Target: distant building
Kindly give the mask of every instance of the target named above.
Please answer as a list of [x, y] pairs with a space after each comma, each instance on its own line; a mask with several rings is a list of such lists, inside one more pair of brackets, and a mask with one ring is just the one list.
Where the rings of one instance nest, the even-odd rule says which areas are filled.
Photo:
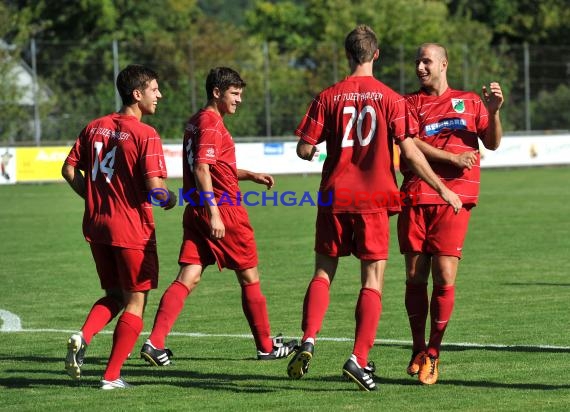
[[[21, 59], [12, 62], [10, 52], [14, 51], [16, 47], [7, 43], [2, 39], [0, 39], [0, 77], [4, 81], [13, 81], [12, 86], [17, 90], [16, 97], [18, 104], [24, 106], [34, 106], [34, 90], [33, 86], [34, 80], [34, 76], [32, 68], [24, 61]], [[39, 103], [44, 103], [48, 101], [52, 93], [47, 87], [40, 86], [38, 97]], [[0, 101], [0, 104], [4, 102]]]

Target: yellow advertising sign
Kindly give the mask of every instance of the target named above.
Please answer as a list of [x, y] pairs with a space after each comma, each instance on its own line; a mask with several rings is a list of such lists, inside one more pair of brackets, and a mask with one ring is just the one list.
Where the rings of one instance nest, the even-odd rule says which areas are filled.
[[16, 148], [16, 174], [18, 182], [32, 182], [62, 180], [61, 171], [62, 166], [71, 148], [62, 146], [60, 147], [46, 147], [24, 148]]

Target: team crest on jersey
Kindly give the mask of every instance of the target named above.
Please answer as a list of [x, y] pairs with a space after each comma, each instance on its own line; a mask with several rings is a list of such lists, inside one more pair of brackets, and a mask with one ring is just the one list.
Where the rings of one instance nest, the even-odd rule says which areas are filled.
[[215, 149], [213, 148], [208, 148], [206, 151], [206, 155], [207, 157], [211, 157], [211, 158], [215, 157]]
[[465, 111], [465, 107], [464, 100], [462, 99], [458, 99], [452, 98], [451, 100], [453, 109], [458, 113], [462, 113]]

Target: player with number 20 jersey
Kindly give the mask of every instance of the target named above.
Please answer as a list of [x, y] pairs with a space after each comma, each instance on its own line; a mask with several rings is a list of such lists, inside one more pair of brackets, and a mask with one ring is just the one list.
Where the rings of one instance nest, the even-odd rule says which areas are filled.
[[374, 368], [368, 360], [369, 353], [373, 346], [382, 309], [381, 301], [384, 272], [388, 256], [389, 234], [389, 215], [400, 210], [400, 198], [396, 183], [393, 161], [393, 147], [396, 142], [417, 173], [424, 178], [448, 201], [459, 207], [459, 199], [441, 183], [411, 139], [406, 138], [405, 99], [373, 76], [373, 65], [379, 56], [377, 36], [369, 26], [360, 25], [349, 33], [345, 40], [345, 51], [351, 71], [349, 76], [319, 93], [313, 100], [295, 132], [300, 139], [297, 145], [297, 155], [304, 160], [313, 160], [317, 143], [326, 142], [327, 158], [323, 166], [315, 240], [315, 270], [303, 301], [302, 344], [289, 364], [287, 372], [290, 377], [298, 379], [306, 373], [314, 352], [314, 346], [330, 301], [329, 289], [336, 274], [339, 258], [352, 254], [360, 260], [360, 275], [361, 287], [355, 310], [356, 325], [353, 352], [343, 367], [343, 374], [364, 390], [377, 390], [372, 375]]
[[[384, 195], [390, 196], [398, 191], [393, 164], [393, 143], [405, 139], [405, 106], [403, 97], [372, 76], [349, 76], [340, 82], [322, 91], [312, 102], [305, 116], [296, 131], [296, 135], [308, 143], [315, 145], [326, 141], [327, 156], [323, 166], [321, 186], [322, 209], [329, 209], [334, 213], [350, 212], [369, 213], [388, 208], [392, 211], [400, 211], [398, 202], [386, 202]], [[334, 199], [329, 207], [325, 204], [333, 193]]]

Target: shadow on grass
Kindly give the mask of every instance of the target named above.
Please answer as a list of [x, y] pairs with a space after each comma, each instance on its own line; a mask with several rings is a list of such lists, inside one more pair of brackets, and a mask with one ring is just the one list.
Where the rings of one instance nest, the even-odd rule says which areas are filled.
[[509, 286], [543, 286], [570, 287], [570, 283], [561, 283], [539, 282], [504, 282], [506, 283], [502, 283], [502, 285]]
[[[489, 388], [496, 389], [500, 388], [505, 389], [528, 390], [555, 390], [570, 389], [570, 384], [553, 384], [525, 383], [509, 383], [497, 382], [481, 381], [453, 380], [439, 379], [437, 382], [437, 386], [457, 386], [483, 388]], [[411, 379], [400, 379], [380, 378], [376, 380], [381, 386], [386, 384], [397, 385], [405, 385], [424, 386], [419, 381]]]
[[[194, 388], [215, 391], [222, 391], [240, 393], [268, 393], [284, 391], [323, 392], [352, 392], [356, 390], [354, 384], [336, 376], [320, 377], [313, 379], [304, 379], [302, 387], [285, 377], [277, 377], [263, 376], [263, 386], [254, 384], [261, 379], [260, 375], [203, 373], [188, 371], [170, 371], [162, 372], [156, 379], [141, 379], [141, 377], [148, 378], [147, 374], [141, 374], [136, 371], [130, 371], [125, 375], [131, 378], [138, 377], [133, 380], [133, 388], [148, 386], [174, 386], [184, 388]], [[72, 381], [62, 372], [62, 378], [34, 378], [18, 376], [11, 378], [0, 378], [0, 387], [7, 389], [19, 389], [32, 388], [40, 386], [56, 386], [78, 388], [99, 388], [99, 379], [87, 376], [82, 381]], [[500, 389], [551, 391], [552, 390], [565, 390], [570, 389], [570, 384], [509, 383], [484, 381], [450, 380], [440, 379], [436, 386], [449, 386]], [[380, 377], [375, 379], [381, 388], [386, 385], [409, 386], [422, 386], [417, 381], [410, 379], [393, 379]], [[319, 387], [321, 382], [340, 383], [347, 385], [341, 388], [337, 386], [326, 388]], [[311, 380], [318, 382], [315, 386], [311, 384]]]
[[[479, 345], [472, 345], [457, 343], [444, 343], [442, 345], [442, 350], [452, 352], [473, 351], [471, 350], [482, 351], [511, 352], [544, 353], [570, 353], [570, 347], [560, 347], [552, 345], [539, 346], [533, 345], [495, 345], [491, 344], [487, 345], [483, 344]], [[411, 345], [403, 345], [400, 343], [385, 343], [381, 342], [380, 344], [375, 344], [375, 346], [382, 347], [399, 347], [406, 350], [411, 350]]]
[[[4, 362], [31, 363], [48, 363], [61, 364], [62, 368], [64, 363], [65, 353], [60, 357], [54, 357], [32, 356], [10, 356], [0, 355], [0, 362]], [[89, 364], [98, 365], [106, 365], [108, 358], [96, 357], [88, 357]]]
[[[138, 368], [133, 369], [130, 365], [125, 365], [123, 372], [124, 379], [133, 385], [133, 389], [148, 386], [171, 386], [183, 388], [193, 388], [214, 391], [221, 391], [233, 393], [271, 393], [285, 390], [321, 392], [332, 392], [355, 391], [354, 385], [349, 385], [345, 388], [323, 388], [309, 382], [313, 380], [317, 382], [327, 381], [332, 382], [343, 382], [343, 377], [335, 377], [306, 379], [301, 387], [283, 374], [278, 376], [247, 373], [240, 374], [223, 372], [217, 373], [206, 373], [190, 370], [176, 369], [172, 366], [158, 368], [154, 367]], [[46, 369], [9, 369], [1, 371], [3, 375], [15, 375], [11, 377], [0, 378], [0, 388], [11, 389], [30, 389], [40, 387], [67, 387], [77, 389], [98, 389], [103, 368], [99, 367], [96, 371], [84, 367], [81, 380], [73, 380], [68, 377], [63, 369], [63, 362], [61, 370], [54, 370], [53, 358], [43, 359], [36, 357], [34, 359], [48, 365]], [[53, 377], [40, 378], [33, 377], [34, 374], [53, 375]], [[102, 357], [97, 363], [104, 363]]]
[[[274, 375], [246, 373], [229, 373], [225, 371], [236, 370], [224, 363], [224, 372], [202, 372], [189, 369], [179, 369], [174, 365], [160, 368], [147, 366], [141, 361], [140, 365], [131, 361], [125, 364], [123, 377], [136, 388], [147, 386], [169, 386], [235, 393], [270, 393], [284, 391], [323, 392], [355, 392], [355, 386], [340, 375], [318, 376], [307, 377], [301, 381], [292, 380], [284, 375]], [[63, 362], [61, 358], [35, 356], [6, 357], [2, 356], [0, 361], [7, 360], [18, 363], [21, 367], [17, 369], [4, 369], [0, 371], [5, 377], [0, 378], [0, 388], [11, 389], [21, 389], [43, 387], [67, 387], [77, 389], [98, 389], [101, 376], [107, 359], [100, 357], [89, 358], [88, 366], [84, 368], [81, 381], [70, 380], [63, 369]], [[480, 380], [453, 380], [439, 379], [437, 386], [448, 386], [521, 390], [570, 390], [570, 384], [513, 383], [495, 382]], [[417, 380], [408, 378], [386, 378], [379, 375], [376, 379], [381, 388], [385, 385], [408, 386], [421, 386]], [[31, 363], [45, 364], [45, 368], [39, 369]], [[34, 374], [48, 375], [48, 377], [34, 377]], [[203, 358], [195, 358], [196, 361], [209, 361]], [[323, 387], [323, 381], [331, 384]], [[388, 346], [405, 346], [392, 344]]]

